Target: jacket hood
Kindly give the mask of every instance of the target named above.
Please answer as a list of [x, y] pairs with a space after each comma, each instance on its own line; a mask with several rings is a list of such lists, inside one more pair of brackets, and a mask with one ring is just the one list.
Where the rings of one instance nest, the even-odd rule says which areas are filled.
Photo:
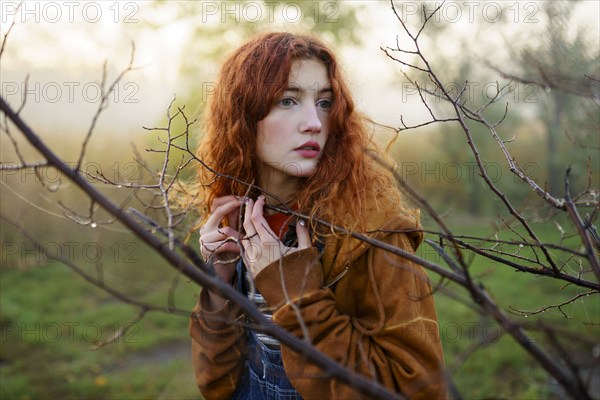
[[[367, 250], [371, 247], [371, 244], [356, 238], [349, 236], [340, 236], [332, 235], [326, 238], [324, 252], [321, 259], [323, 268], [324, 279], [326, 284], [330, 283]], [[419, 217], [420, 212], [416, 209], [414, 213], [406, 214], [399, 214], [394, 210], [391, 209], [387, 211], [381, 211], [373, 214], [367, 229], [361, 233], [370, 238], [378, 240], [382, 240], [388, 235], [400, 232], [405, 232], [411, 244], [414, 252], [423, 240], [423, 234], [420, 230]]]

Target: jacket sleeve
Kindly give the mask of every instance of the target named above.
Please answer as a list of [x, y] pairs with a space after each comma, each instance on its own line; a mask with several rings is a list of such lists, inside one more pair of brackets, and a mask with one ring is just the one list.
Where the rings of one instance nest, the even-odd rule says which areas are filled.
[[[338, 282], [333, 290], [323, 287], [323, 274], [316, 248], [300, 250], [266, 267], [255, 279], [256, 285], [269, 304], [277, 308], [273, 318], [279, 324], [301, 338], [307, 330], [313, 344], [317, 349], [355, 372], [376, 380], [395, 392], [400, 392], [412, 399], [438, 399], [447, 397], [443, 376], [443, 358], [431, 288], [425, 272], [421, 267], [401, 257], [377, 248], [372, 247], [355, 260], [346, 276]], [[282, 357], [287, 374], [295, 388], [306, 398], [325, 398], [348, 399], [361, 398], [353, 388], [325, 375], [320, 369], [289, 349], [282, 347]], [[394, 233], [383, 239], [388, 243], [406, 250], [415, 251], [405, 233]], [[304, 320], [305, 328], [299, 323], [299, 315]]]
[[192, 359], [196, 382], [205, 399], [229, 399], [235, 390], [243, 372], [245, 358], [246, 344], [243, 326], [239, 320], [242, 314], [239, 307], [232, 306], [229, 301], [219, 310], [211, 311], [207, 310], [208, 298], [208, 292], [202, 289], [199, 297], [199, 301], [192, 313], [190, 321], [190, 334], [192, 338]]

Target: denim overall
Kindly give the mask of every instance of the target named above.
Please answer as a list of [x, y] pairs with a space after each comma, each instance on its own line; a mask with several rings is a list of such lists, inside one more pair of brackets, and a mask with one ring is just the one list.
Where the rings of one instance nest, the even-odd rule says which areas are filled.
[[[246, 329], [248, 356], [245, 365], [245, 370], [236, 390], [232, 396], [233, 400], [243, 399], [254, 400], [302, 400], [301, 396], [295, 389], [287, 377], [282, 360], [280, 346], [270, 346], [259, 340], [256, 332], [250, 329]], [[237, 280], [237, 289], [246, 295], [249, 293], [245, 283], [245, 268], [241, 260], [236, 266]], [[293, 246], [296, 240], [295, 229], [291, 226], [282, 241], [287, 246]], [[315, 245], [322, 251], [324, 246], [319, 242]]]
[[246, 331], [247, 336], [249, 353], [245, 367], [245, 371], [235, 392], [231, 399], [265, 400], [270, 399], [301, 400], [302, 398], [292, 385], [288, 379], [282, 363], [280, 348], [271, 348], [256, 338], [255, 332], [251, 330]]

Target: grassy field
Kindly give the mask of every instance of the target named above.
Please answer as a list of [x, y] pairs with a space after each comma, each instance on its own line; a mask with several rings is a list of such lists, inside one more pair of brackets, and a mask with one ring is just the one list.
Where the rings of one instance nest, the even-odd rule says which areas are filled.
[[[499, 324], [488, 316], [481, 316], [477, 311], [456, 301], [454, 297], [467, 298], [466, 290], [455, 290], [451, 298], [442, 291], [436, 297], [436, 303], [448, 369], [464, 398], [547, 399], [562, 399], [564, 395], [553, 381], [533, 358], [520, 347], [515, 344], [515, 340], [506, 333]], [[474, 257], [469, 269], [505, 313], [513, 308], [525, 311], [536, 310], [544, 306], [563, 302], [582, 291], [555, 280], [518, 272], [509, 267], [488, 261], [480, 257]], [[597, 295], [583, 298], [562, 308], [567, 318], [557, 308], [529, 317], [514, 315], [510, 316], [525, 326], [527, 336], [536, 344], [543, 348], [548, 348], [548, 339], [539, 323], [559, 329], [564, 335], [559, 335], [560, 341], [575, 362], [588, 359], [598, 341], [600, 334], [597, 323], [600, 315], [600, 303]], [[542, 241], [558, 243], [558, 230], [546, 226], [532, 225]], [[492, 230], [471, 227], [455, 234], [468, 234], [486, 237]], [[516, 234], [499, 234], [500, 239], [517, 240]], [[551, 251], [552, 256], [559, 260], [564, 258], [558, 251]], [[595, 280], [592, 274], [587, 274], [588, 279]], [[555, 351], [550, 355], [558, 361]], [[521, 252], [522, 257], [532, 253]]]
[[[17, 265], [7, 258], [1, 270], [0, 288], [2, 295], [0, 310], [2, 342], [0, 350], [0, 394], [2, 399], [139, 399], [146, 398], [169, 399], [200, 399], [193, 380], [189, 349], [188, 322], [186, 317], [154, 312], [149, 313], [122, 338], [115, 343], [93, 350], [97, 341], [108, 339], [118, 329], [123, 327], [137, 315], [138, 310], [117, 300], [82, 279], [63, 265], [54, 262]], [[454, 381], [465, 399], [501, 398], [512, 399], [561, 398], [548, 376], [490, 317], [483, 317], [453, 297], [467, 298], [465, 291], [449, 286], [435, 295], [447, 363]], [[567, 299], [574, 291], [546, 278], [535, 278], [475, 257], [470, 269], [505, 310], [510, 306], [525, 309], [534, 309], [542, 305]], [[151, 251], [140, 246], [134, 263], [119, 263], [105, 268], [104, 280], [116, 287], [127, 288], [131, 295], [156, 304], [165, 305], [173, 274]], [[570, 319], [565, 319], [559, 311], [553, 311], [531, 318], [527, 334], [539, 344], [544, 346], [545, 336], [533, 323], [540, 320], [572, 332], [578, 338], [565, 344], [574, 356], [589, 353], [598, 336], [598, 326], [586, 323], [597, 323], [600, 310], [597, 298], [583, 299], [563, 309]], [[189, 311], [193, 307], [198, 288], [182, 279], [176, 292], [176, 306]], [[422, 255], [435, 259], [423, 246]], [[470, 227], [469, 233], [484, 233], [482, 228], [478, 232]], [[88, 265], [89, 272], [94, 272], [94, 265]], [[546, 232], [548, 238], [554, 233]]]
[[[35, 399], [58, 398], [66, 399], [181, 398], [189, 399], [200, 398], [193, 380], [189, 353], [188, 322], [185, 317], [159, 313], [149, 313], [116, 342], [93, 351], [98, 340], [105, 341], [137, 315], [137, 310], [116, 300], [101, 290], [92, 286], [58, 263], [45, 266], [25, 271], [3, 270], [1, 280], [2, 301], [1, 305], [2, 345], [0, 352], [0, 391], [2, 399]], [[179, 290], [187, 293], [189, 301], [180, 303], [179, 307], [192, 309], [194, 288], [189, 284]]]

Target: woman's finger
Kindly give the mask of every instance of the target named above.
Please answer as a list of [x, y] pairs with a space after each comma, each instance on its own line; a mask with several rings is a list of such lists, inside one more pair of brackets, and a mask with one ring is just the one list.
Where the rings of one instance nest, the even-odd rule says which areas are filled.
[[222, 226], [224, 227], [220, 227], [214, 232], [221, 235], [225, 237], [232, 237], [235, 239], [239, 239], [242, 235], [236, 230], [231, 227], [227, 226]]
[[276, 244], [279, 240], [278, 236], [272, 231], [264, 217], [263, 211], [265, 202], [264, 196], [259, 196], [256, 202], [252, 211], [251, 218], [253, 224], [255, 229], [261, 240], [264, 243]]
[[245, 235], [241, 242], [244, 249], [244, 255], [245, 261], [250, 269], [261, 258], [264, 252], [264, 246], [259, 235], [257, 233], [256, 226], [252, 218], [254, 211], [259, 204], [254, 202], [252, 199], [246, 199], [246, 206], [244, 218], [244, 222]]
[[210, 232], [207, 232], [200, 236], [200, 241], [206, 243], [215, 242], [224, 240], [228, 238], [232, 238], [234, 240], [239, 240], [240, 236], [241, 236], [239, 232], [229, 227], [222, 227]]
[[243, 225], [245, 231], [246, 237], [251, 237], [256, 234], [256, 230], [252, 220], [252, 216], [254, 205], [253, 200], [248, 198], [246, 201], [245, 211]]
[[220, 241], [222, 242], [202, 243], [202, 254], [205, 259], [211, 258], [210, 256], [223, 253], [229, 253], [240, 254], [240, 247], [238, 243], [230, 241]]
[[232, 236], [236, 238], [240, 238], [240, 233], [236, 230], [231, 227], [227, 226], [222, 226], [224, 227], [217, 227], [217, 228], [210, 231], [206, 231], [206, 233], [202, 236], [207, 238], [209, 234], [213, 236], [218, 235], [224, 236], [222, 237]]
[[299, 220], [296, 225], [296, 229], [298, 244], [298, 249], [303, 249], [311, 247], [311, 241], [309, 231], [304, 220]]
[[[211, 206], [211, 214], [217, 208], [230, 202], [235, 201], [240, 201], [241, 206], [241, 201], [237, 196], [230, 195], [219, 197], [214, 199]], [[236, 207], [230, 212], [226, 215], [230, 226], [237, 230], [238, 228], [239, 211], [239, 207]]]
[[212, 213], [219, 207], [227, 203], [232, 201], [239, 200], [236, 196], [230, 195], [225, 195], [227, 196], [218, 197], [214, 199], [212, 203], [210, 208], [210, 212]]
[[201, 239], [200, 244], [201, 252], [205, 259], [206, 259], [213, 254], [216, 254], [226, 252], [230, 252], [239, 253], [241, 248], [238, 240], [230, 237], [223, 240], [211, 240]]
[[200, 246], [202, 254], [206, 258], [214, 253], [231, 252], [235, 252], [239, 253], [240, 249], [239, 243], [240, 233], [229, 227], [221, 227], [214, 231], [203, 234], [200, 238]]
[[242, 204], [240, 200], [235, 198], [225, 203], [220, 205], [213, 210], [210, 215], [205, 224], [201, 229], [205, 231], [210, 231], [214, 230], [218, 228], [220, 223], [226, 215], [227, 215], [237, 208]]

